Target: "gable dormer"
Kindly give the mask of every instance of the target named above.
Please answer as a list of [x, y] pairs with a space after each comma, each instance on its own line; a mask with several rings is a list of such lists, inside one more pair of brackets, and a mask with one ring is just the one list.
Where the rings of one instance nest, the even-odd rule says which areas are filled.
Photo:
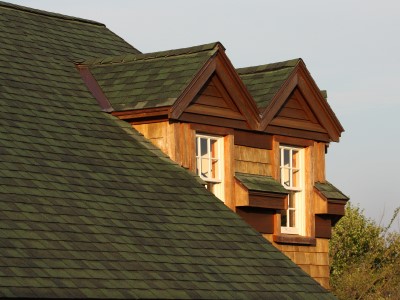
[[340, 135], [344, 130], [336, 116], [311, 76], [304, 63], [301, 59], [295, 59], [293, 60], [261, 66], [238, 69], [238, 72], [255, 100], [261, 115], [260, 130], [264, 131], [268, 133], [327, 142], [339, 140]]

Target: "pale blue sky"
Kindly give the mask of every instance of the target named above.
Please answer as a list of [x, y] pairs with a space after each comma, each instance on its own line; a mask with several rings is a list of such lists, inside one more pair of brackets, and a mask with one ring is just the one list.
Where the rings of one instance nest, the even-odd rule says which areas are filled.
[[[400, 185], [400, 155], [394, 154], [400, 147], [400, 94], [398, 90], [400, 76], [400, 1], [364, 1], [345, 0], [328, 1], [307, 0], [279, 1], [244, 1], [226, 0], [222, 1], [154, 0], [139, 1], [117, 0], [108, 1], [96, 0], [15, 0], [8, 2], [98, 21], [107, 25], [107, 27], [143, 52], [149, 52], [191, 46], [220, 40], [226, 48], [228, 56], [236, 67], [257, 65], [300, 57], [304, 60], [313, 77], [321, 89], [328, 89], [328, 100], [345, 129], [340, 142], [331, 144], [327, 158], [327, 178], [364, 209], [367, 215], [379, 221], [383, 215], [386, 223], [394, 208], [400, 205], [400, 198], [395, 186]], [[399, 220], [394, 228], [400, 230]]]

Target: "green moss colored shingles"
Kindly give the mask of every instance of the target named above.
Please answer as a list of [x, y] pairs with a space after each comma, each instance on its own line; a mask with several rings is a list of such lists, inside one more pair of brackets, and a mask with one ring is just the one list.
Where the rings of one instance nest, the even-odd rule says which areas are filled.
[[269, 176], [264, 176], [251, 174], [239, 173], [235, 173], [235, 176], [248, 190], [253, 191], [269, 192], [276, 193], [287, 194], [288, 192], [280, 183], [273, 178]]
[[[149, 72], [143, 73], [138, 89], [148, 90], [147, 95], [141, 90], [145, 104], [157, 105], [156, 93], [165, 93], [169, 98], [162, 99], [169, 105], [198, 68], [212, 55], [213, 46], [207, 45], [195, 48], [165, 52], [163, 59], [141, 54], [101, 24], [22, 8], [0, 2], [0, 54], [0, 261], [0, 297], [101, 298], [238, 298], [267, 297], [277, 290], [292, 295], [291, 299], [300, 299], [306, 294], [321, 298], [332, 296], [292, 263], [201, 186], [198, 179], [175, 164], [124, 122], [102, 112], [82, 81], [72, 60], [109, 56], [114, 63], [123, 57], [127, 62], [111, 72], [99, 72], [110, 92], [120, 92], [122, 100], [132, 96], [129, 85], [139, 71], [129, 65], [129, 60], [143, 58], [141, 65]], [[288, 285], [281, 276], [301, 276], [301, 285]], [[271, 283], [270, 270], [278, 270]]]
[[102, 90], [114, 109], [119, 111], [124, 110], [150, 108], [155, 107], [170, 106], [174, 104], [176, 100], [205, 63], [216, 53], [216, 43], [194, 47], [147, 54], [129, 55], [125, 57], [107, 57], [100, 60], [91, 60], [84, 62], [90, 66], [90, 70]]
[[270, 102], [284, 82], [287, 80], [294, 69], [299, 62], [299, 59], [294, 59], [292, 60], [259, 66], [236, 69], [256, 103], [259, 109], [264, 109], [268, 106]]
[[316, 182], [315, 184], [315, 188], [319, 191], [328, 199], [346, 200], [346, 201], [350, 199], [345, 195], [338, 189], [330, 183], [328, 182], [323, 183], [319, 182]]

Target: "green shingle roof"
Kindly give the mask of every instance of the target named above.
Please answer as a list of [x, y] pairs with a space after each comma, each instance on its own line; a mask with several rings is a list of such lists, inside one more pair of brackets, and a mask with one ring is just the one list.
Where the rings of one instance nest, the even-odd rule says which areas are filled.
[[240, 173], [235, 173], [235, 176], [248, 190], [253, 191], [267, 192], [288, 194], [288, 191], [277, 181], [273, 177], [269, 176], [256, 175], [252, 174]]
[[286, 61], [264, 65], [237, 69], [237, 71], [250, 93], [253, 97], [259, 109], [265, 109], [269, 104], [272, 99], [282, 85], [288, 78], [301, 59], [294, 59]]
[[137, 51], [101, 25], [21, 8], [0, 3], [0, 187], [0, 298], [163, 298], [175, 299], [202, 298], [249, 299], [253, 298], [328, 299], [334, 298], [298, 267], [201, 186], [194, 176], [172, 162], [127, 124], [101, 111], [97, 103], [85, 86], [70, 57], [96, 57]]
[[349, 198], [345, 195], [338, 189], [335, 186], [328, 182], [323, 183], [319, 182], [316, 182], [315, 184], [315, 188], [323, 194], [327, 199], [344, 200], [349, 200]]
[[89, 60], [83, 63], [89, 65], [92, 74], [101, 88], [113, 108], [118, 111], [167, 106], [173, 105], [177, 99], [188, 85], [201, 68], [217, 51], [218, 42], [199, 46], [153, 53], [102, 58], [94, 60]]

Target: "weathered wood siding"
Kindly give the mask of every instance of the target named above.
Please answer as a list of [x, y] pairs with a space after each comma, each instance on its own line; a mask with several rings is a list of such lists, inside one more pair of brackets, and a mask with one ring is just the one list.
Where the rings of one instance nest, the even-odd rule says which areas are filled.
[[274, 246], [282, 251], [286, 255], [294, 262], [298, 265], [307, 273], [317, 281], [324, 287], [328, 289], [330, 288], [329, 283], [329, 239], [322, 239], [316, 238], [316, 246], [298, 245], [290, 245], [278, 244], [273, 241], [272, 234], [264, 234], [263, 236], [271, 242]]
[[221, 81], [216, 74], [214, 74], [186, 109], [180, 117], [179, 120], [188, 122], [220, 126], [232, 128], [248, 128], [247, 122], [239, 110]]
[[234, 148], [235, 168], [235, 172], [245, 173], [252, 174], [268, 176], [272, 176], [271, 154], [270, 150], [235, 145]]
[[134, 128], [142, 134], [156, 146], [162, 150], [162, 151], [168, 155], [168, 133], [167, 135], [168, 127], [168, 120], [163, 122], [152, 123], [144, 124], [132, 125], [133, 129]]

